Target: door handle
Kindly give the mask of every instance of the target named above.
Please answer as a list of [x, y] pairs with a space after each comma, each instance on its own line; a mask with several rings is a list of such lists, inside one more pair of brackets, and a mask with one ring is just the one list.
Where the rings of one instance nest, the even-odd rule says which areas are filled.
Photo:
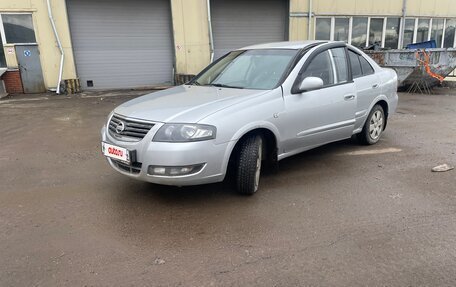
[[347, 101], [354, 100], [355, 99], [355, 95], [348, 95], [344, 97], [344, 100]]
[[371, 86], [373, 87], [371, 88], [375, 89], [379, 87], [379, 84], [375, 84]]

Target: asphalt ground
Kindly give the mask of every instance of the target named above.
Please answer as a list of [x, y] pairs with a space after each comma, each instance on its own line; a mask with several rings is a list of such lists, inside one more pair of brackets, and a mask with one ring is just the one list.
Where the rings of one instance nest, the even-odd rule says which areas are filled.
[[133, 180], [119, 174], [110, 168], [100, 152], [100, 129], [109, 113], [115, 106], [144, 92], [91, 93], [68, 97], [51, 95], [14, 97], [0, 100], [0, 286], [456, 286], [456, 170], [440, 173], [432, 173], [430, 168], [443, 163], [456, 164], [456, 97], [451, 89], [435, 95], [400, 94], [398, 113], [391, 116], [382, 140], [376, 146], [361, 146], [350, 140], [335, 143], [280, 161], [278, 172], [265, 174], [261, 179], [259, 192], [251, 197], [239, 196], [228, 183], [180, 188], [154, 185]]

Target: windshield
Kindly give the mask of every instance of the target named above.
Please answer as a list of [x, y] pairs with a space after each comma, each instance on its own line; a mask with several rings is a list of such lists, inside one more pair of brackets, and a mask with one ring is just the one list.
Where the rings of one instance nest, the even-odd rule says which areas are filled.
[[209, 85], [223, 87], [253, 89], [259, 89], [266, 90], [275, 88], [286, 71], [295, 56], [299, 50], [279, 49], [260, 49], [258, 50], [236, 51], [230, 53], [215, 63], [207, 70], [196, 77], [190, 84], [197, 85]]

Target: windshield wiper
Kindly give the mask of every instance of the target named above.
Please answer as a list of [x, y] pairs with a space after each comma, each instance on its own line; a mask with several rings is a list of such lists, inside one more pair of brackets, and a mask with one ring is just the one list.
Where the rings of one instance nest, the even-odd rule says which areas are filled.
[[236, 86], [232, 86], [224, 84], [218, 83], [212, 83], [211, 86], [220, 87], [229, 88], [244, 89], [243, 87]]

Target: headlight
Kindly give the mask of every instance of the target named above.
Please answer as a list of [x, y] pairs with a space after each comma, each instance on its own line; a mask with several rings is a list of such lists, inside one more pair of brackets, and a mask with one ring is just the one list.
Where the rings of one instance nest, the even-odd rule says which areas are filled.
[[214, 139], [216, 135], [216, 127], [208, 125], [192, 124], [165, 124], [158, 130], [153, 139], [153, 141], [158, 142], [181, 142], [202, 141], [207, 140]]

